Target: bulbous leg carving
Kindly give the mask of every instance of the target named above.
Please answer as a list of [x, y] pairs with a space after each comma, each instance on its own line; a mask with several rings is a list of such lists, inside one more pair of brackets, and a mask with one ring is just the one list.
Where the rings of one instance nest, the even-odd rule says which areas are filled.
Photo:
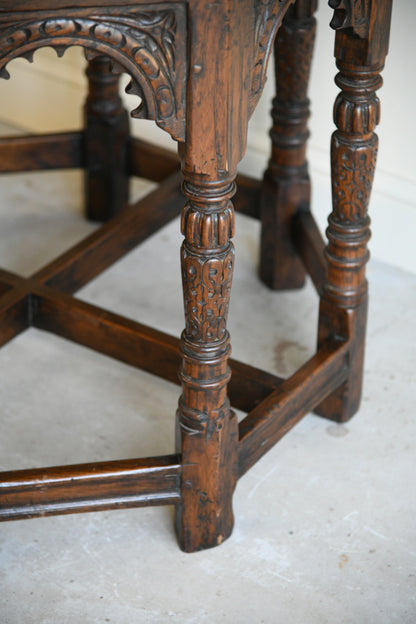
[[87, 217], [92, 220], [99, 221], [106, 221], [126, 206], [128, 199], [128, 176], [127, 153], [129, 134], [129, 121], [127, 111], [123, 108], [121, 99], [119, 95], [119, 76], [111, 71], [111, 62], [107, 57], [99, 56], [89, 61], [87, 71], [89, 89], [84, 111], [85, 127], [84, 137], [85, 161], [85, 200]]
[[387, 50], [388, 18], [391, 0], [368, 2], [367, 7], [373, 26], [370, 37], [367, 41], [357, 38], [350, 29], [338, 31], [335, 46], [338, 67], [340, 71], [335, 80], [341, 90], [334, 105], [334, 119], [337, 129], [333, 134], [331, 146], [333, 208], [328, 220], [326, 257], [328, 269], [324, 293], [321, 299], [318, 338], [319, 344], [331, 336], [349, 340], [349, 376], [346, 382], [315, 410], [318, 414], [340, 422], [346, 421], [353, 416], [359, 407], [361, 396], [367, 305], [367, 284], [365, 276], [365, 268], [368, 257], [367, 243], [370, 237], [370, 220], [367, 212], [374, 175], [378, 145], [378, 140], [374, 132], [380, 116], [379, 100], [376, 94], [382, 83], [380, 75]]
[[181, 373], [183, 388], [177, 414], [177, 450], [182, 453], [183, 470], [182, 481], [182, 504], [176, 508], [176, 526], [179, 542], [183, 550], [190, 552], [218, 545], [231, 534], [233, 526], [232, 495], [237, 481], [238, 467], [237, 461], [238, 429], [236, 415], [231, 411], [227, 393], [227, 383], [230, 377], [228, 362], [230, 351], [230, 340], [226, 326], [234, 260], [234, 249], [230, 240], [234, 227], [234, 215], [230, 198], [234, 192], [234, 182], [199, 184], [185, 179], [184, 191], [188, 198], [182, 217], [182, 231], [185, 237], [181, 252], [185, 315], [186, 323], [181, 345], [183, 359]]
[[275, 289], [296, 288], [303, 285], [305, 274], [304, 268], [292, 242], [292, 229], [293, 217], [298, 210], [308, 210], [310, 202], [310, 184], [306, 159], [306, 144], [309, 134], [307, 126], [309, 115], [309, 103], [307, 92], [315, 37], [316, 21], [313, 14], [316, 9], [316, 0], [298, 0], [289, 9], [277, 34], [274, 46], [275, 62], [276, 96], [273, 101], [272, 111], [273, 125], [270, 135], [272, 140], [272, 153], [263, 182], [261, 209], [262, 230], [261, 237], [260, 277], [270, 287]]

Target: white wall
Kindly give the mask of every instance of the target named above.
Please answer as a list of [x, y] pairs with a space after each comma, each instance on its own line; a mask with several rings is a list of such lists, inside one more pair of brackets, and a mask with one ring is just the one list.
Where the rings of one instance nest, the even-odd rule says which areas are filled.
[[[378, 130], [380, 141], [378, 164], [371, 205], [373, 237], [370, 245], [373, 257], [416, 273], [416, 247], [413, 234], [416, 230], [416, 134], [414, 118], [414, 104], [416, 93], [414, 64], [416, 56], [415, 37], [411, 27], [416, 23], [416, 2], [412, 0], [401, 0], [394, 5], [390, 49], [384, 76], [385, 85], [379, 94], [382, 102], [382, 120]], [[25, 59], [18, 59], [9, 65], [12, 80], [0, 82], [1, 111], [0, 119], [32, 131], [52, 131], [79, 127], [81, 123], [81, 112], [85, 89], [82, 52], [75, 48], [67, 51], [63, 59], [58, 59], [51, 49], [39, 50], [32, 66]], [[323, 230], [330, 205], [329, 145], [332, 129], [332, 107], [337, 91], [332, 79], [336, 71], [333, 58], [333, 33], [328, 26], [332, 13], [325, 0], [321, 0], [318, 15], [318, 36], [312, 71], [310, 95], [312, 101], [311, 136], [309, 148], [309, 158], [314, 188], [314, 212]], [[242, 170], [260, 174], [268, 158], [269, 146], [268, 138], [270, 101], [273, 95], [273, 82], [271, 78], [266, 86], [262, 99], [250, 123], [247, 154], [241, 166]], [[175, 145], [168, 135], [157, 128], [153, 122], [134, 121], [134, 133], [142, 135], [174, 149]], [[126, 95], [128, 106], [133, 108], [135, 98]]]

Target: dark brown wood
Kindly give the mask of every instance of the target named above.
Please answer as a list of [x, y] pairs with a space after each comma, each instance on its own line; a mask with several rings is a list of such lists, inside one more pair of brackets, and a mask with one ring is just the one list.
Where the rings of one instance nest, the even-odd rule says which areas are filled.
[[[374, 132], [379, 120], [379, 101], [376, 94], [382, 83], [380, 75], [387, 51], [392, 0], [370, 1], [362, 3], [331, 2], [337, 9], [334, 19], [337, 30], [335, 50], [339, 72], [335, 81], [341, 89], [334, 106], [334, 119], [337, 129], [332, 136], [331, 153], [333, 210], [329, 218], [328, 243], [325, 253], [329, 265], [320, 310], [318, 344], [322, 343], [330, 336], [343, 336], [351, 339], [350, 354], [350, 374], [345, 384], [335, 393], [316, 408], [316, 413], [339, 422], [344, 422], [353, 416], [359, 408], [361, 398], [367, 309], [367, 282], [365, 278], [365, 266], [369, 256], [367, 245], [370, 236], [368, 208], [376, 161], [378, 139]], [[339, 22], [341, 4], [346, 21]]]
[[0, 281], [2, 294], [0, 298], [0, 346], [2, 346], [29, 327], [31, 323], [31, 318], [32, 302], [30, 293], [30, 289], [24, 280], [18, 276], [0, 269]]
[[173, 174], [165, 183], [143, 198], [89, 236], [33, 275], [33, 278], [67, 293], [73, 293], [99, 274], [121, 257], [174, 218], [179, 215], [183, 204], [183, 198], [180, 188], [180, 174]]
[[33, 323], [35, 327], [49, 331], [131, 365], [158, 375], [171, 382], [178, 383], [178, 371], [180, 360], [178, 339], [85, 302], [56, 292], [50, 289], [38, 287]]
[[[0, 280], [4, 281], [3, 292], [8, 292], [9, 296], [0, 301], [4, 316], [21, 318], [19, 323], [4, 322], [4, 326], [10, 325], [10, 335], [3, 333], [5, 342], [31, 325], [53, 333], [99, 352], [156, 375], [176, 384], [180, 383], [178, 372], [180, 363], [180, 346], [178, 338], [66, 295], [61, 292], [45, 287], [34, 279], [24, 279], [5, 271], [0, 271]], [[232, 378], [229, 385], [229, 393], [231, 404], [242, 411], [249, 412], [280, 385], [284, 379], [230, 358], [229, 363], [232, 373]]]
[[0, 346], [5, 344], [30, 326], [30, 314], [31, 304], [30, 297], [25, 288], [7, 291], [1, 298], [0, 303]]
[[0, 283], [0, 297], [4, 294], [10, 290], [10, 286], [7, 284]]
[[182, 217], [182, 232], [185, 238], [181, 251], [185, 317], [185, 328], [182, 338], [182, 392], [177, 415], [177, 450], [183, 457], [182, 505], [176, 507], [176, 528], [181, 549], [193, 551], [219, 544], [230, 535], [233, 525], [232, 498], [238, 475], [237, 456], [237, 418], [230, 409], [228, 395], [230, 340], [226, 325], [234, 261], [234, 250], [231, 241], [234, 228], [234, 217], [231, 199], [234, 193], [237, 164], [245, 152], [248, 117], [261, 92], [272, 36], [291, 2], [269, 4], [232, 1], [210, 5], [210, 28], [206, 29], [206, 19], [197, 1], [190, 5], [191, 56], [188, 90], [193, 95], [187, 99], [186, 142], [179, 150], [184, 178], [183, 190], [187, 200]]
[[184, 189], [189, 199], [182, 216], [182, 232], [186, 236], [182, 248], [182, 269], [186, 326], [181, 342], [182, 360], [181, 376], [183, 388], [177, 415], [177, 451], [182, 453], [184, 465], [182, 488], [183, 505], [176, 507], [176, 527], [181, 549], [190, 552], [217, 545], [229, 536], [233, 528], [232, 496], [237, 480], [237, 417], [231, 412], [227, 391], [230, 372], [227, 361], [230, 353], [229, 338], [226, 325], [234, 259], [234, 250], [230, 241], [234, 225], [233, 209], [230, 199], [234, 192], [233, 178], [221, 182], [213, 180], [206, 185], [201, 182], [197, 185], [187, 180], [194, 179], [184, 165], [185, 180]]
[[181, 465], [179, 456], [172, 455], [156, 458], [114, 461], [7, 472], [0, 473], [0, 521], [40, 517], [61, 514], [166, 504], [165, 505], [180, 503], [180, 483]]
[[322, 295], [326, 278], [327, 264], [324, 254], [325, 246], [325, 242], [315, 221], [310, 211], [299, 211], [293, 222], [293, 242], [308, 274], [309, 274], [314, 284], [318, 294]]
[[[157, 182], [161, 182], [179, 169], [180, 163], [177, 154], [166, 149], [149, 143], [141, 139], [131, 137], [129, 143], [129, 174]], [[260, 181], [249, 176], [240, 174], [236, 179], [237, 187], [233, 202], [235, 211], [260, 220], [260, 208], [261, 192], [262, 186]]]
[[297, 0], [287, 12], [275, 41], [275, 67], [276, 95], [272, 107], [273, 126], [271, 131], [272, 153], [263, 182], [261, 206], [262, 229], [261, 234], [260, 278], [271, 288], [276, 289], [298, 288], [304, 284], [305, 271], [292, 240], [293, 219], [297, 212], [309, 209], [310, 199], [310, 184], [306, 158], [306, 143], [308, 136], [307, 122], [309, 115], [309, 103], [307, 92], [315, 35], [316, 21], [313, 15], [317, 5], [316, 0]]
[[[89, 61], [85, 132], [0, 140], [1, 172], [85, 165], [89, 216], [104, 220], [117, 211], [117, 217], [27, 279], [0, 269], [0, 345], [30, 326], [50, 331], [183, 386], [176, 423], [176, 456], [0, 473], [0, 518], [6, 519], [144, 505], [175, 504], [175, 526], [181, 548], [190, 552], [220, 544], [233, 529], [232, 497], [237, 480], [310, 410], [343, 422], [358, 409], [361, 384], [367, 298], [365, 275], [369, 222], [367, 211], [378, 143], [374, 133], [379, 114], [377, 91], [388, 43], [391, 0], [333, 0], [339, 94], [335, 106], [336, 131], [332, 140], [333, 207], [329, 220], [327, 247], [309, 211], [310, 186], [305, 155], [309, 109], [307, 87], [315, 29], [316, 0], [223, 0], [206, 6], [197, 0], [153, 4], [126, 0], [26, 0], [0, 3], [0, 76], [8, 78], [8, 63], [19, 56], [30, 60], [36, 49], [48, 45], [61, 54], [70, 45], [82, 45]], [[237, 211], [262, 220], [261, 277], [272, 288], [292, 288], [303, 284], [305, 271], [310, 274], [320, 297], [318, 352], [286, 381], [231, 358], [227, 319], [234, 261], [234, 201]], [[185, 321], [181, 340], [78, 300], [70, 295], [179, 213], [184, 239], [181, 252]], [[263, 89], [268, 58], [282, 20], [275, 46], [277, 93], [273, 106], [272, 155], [262, 184], [246, 176], [236, 177], [237, 166], [246, 148], [247, 124]], [[127, 118], [118, 93], [118, 75], [124, 71], [132, 76], [128, 90], [139, 98], [132, 116], [153, 119], [179, 143], [179, 156], [128, 136]], [[127, 178], [135, 174], [161, 183], [160, 187], [124, 211], [127, 200]], [[249, 412], [239, 426], [230, 405]]]
[[260, 219], [261, 197], [261, 192], [262, 186], [260, 181], [249, 176], [241, 175], [237, 175], [236, 181], [237, 185], [236, 193], [233, 202], [235, 211], [253, 218]]
[[93, 0], [93, 2], [90, 0], [54, 0], [53, 2], [50, 0], [2, 0], [0, 11], [0, 15], [16, 11], [35, 10], [51, 10], [51, 6], [55, 9], [63, 9], [76, 7], [103, 7], [139, 5], [147, 3], [142, 0]]
[[[100, 308], [33, 283], [32, 324], [39, 329], [43, 329], [156, 375], [174, 383], [180, 383], [178, 372], [180, 363], [179, 340], [175, 337], [107, 311]], [[230, 364], [233, 374], [229, 390], [232, 405], [238, 409], [248, 412], [284, 381], [276, 376], [256, 368], [231, 359]]]
[[126, 207], [128, 200], [128, 175], [127, 154], [129, 134], [128, 112], [124, 109], [119, 92], [119, 76], [111, 71], [111, 63], [109, 59], [99, 55], [88, 62], [87, 72], [89, 91], [84, 110], [85, 126], [84, 156], [85, 164], [85, 201], [87, 218], [97, 221], [106, 221]]
[[176, 152], [172, 152], [164, 148], [151, 144], [146, 141], [134, 137], [130, 137], [128, 145], [128, 162], [129, 174], [157, 182], [161, 182], [166, 178], [179, 170], [180, 166], [180, 162]]
[[240, 410], [244, 412], [249, 412], [274, 391], [285, 380], [275, 375], [236, 360], [230, 357], [229, 364], [231, 371], [231, 378], [228, 385], [228, 393], [232, 407]]
[[0, 138], [0, 171], [5, 173], [53, 169], [79, 168], [84, 166], [83, 150], [84, 132], [69, 132], [58, 134], [4, 137]]
[[[234, 15], [226, 10], [232, 7], [225, 2], [211, 6], [210, 17], [216, 29], [205, 29], [203, 16], [193, 4], [190, 15], [192, 40], [190, 88], [194, 95], [187, 103], [187, 134], [190, 139], [179, 149], [184, 180], [183, 187], [187, 200], [182, 216], [182, 232], [185, 238], [181, 250], [181, 259], [186, 326], [181, 341], [182, 363], [181, 370], [182, 392], [177, 413], [176, 448], [183, 458], [182, 505], [175, 508], [175, 524], [180, 547], [185, 551], [190, 552], [217, 545], [231, 534], [233, 526], [232, 496], [237, 480], [237, 417], [231, 412], [227, 391], [230, 374], [228, 364], [230, 341], [226, 325], [234, 259], [233, 245], [230, 240], [233, 234], [234, 217], [231, 199], [235, 189], [236, 164], [241, 157], [246, 137], [249, 93], [242, 91], [239, 78], [230, 74], [231, 54], [238, 54], [233, 60], [246, 72], [242, 51], [234, 46]], [[233, 119], [220, 113], [219, 109], [231, 110], [237, 96], [241, 97], [242, 116]], [[211, 112], [210, 117], [202, 118], [199, 103], [204, 99]], [[229, 143], [218, 150], [217, 137], [229, 137]], [[247, 15], [243, 8], [241, 23], [247, 28]], [[223, 84], [227, 75], [228, 85]]]
[[[23, 21], [17, 12], [0, 13], [0, 36], [2, 43], [0, 50], [0, 77], [9, 77], [6, 67], [14, 58], [23, 57], [31, 60], [36, 49], [46, 46], [54, 47], [60, 56], [69, 46], [78, 45], [84, 48], [89, 59], [94, 61], [98, 57], [109, 57], [113, 71], [126, 71], [132, 78], [127, 88], [130, 93], [139, 97], [138, 105], [131, 113], [133, 117], [153, 119], [176, 140], [185, 141], [186, 81], [187, 65], [186, 61], [187, 43], [186, 32], [187, 18], [184, 3], [168, 2], [158, 5], [158, 10], [154, 11], [154, 4], [134, 3], [124, 3], [123, 7], [117, 8], [117, 3], [111, 7], [90, 6], [86, 8], [84, 3], [75, 2], [63, 10], [51, 2], [44, 4], [39, 2], [34, 11], [27, 5]], [[41, 6], [47, 6], [45, 11], [40, 10]]]
[[240, 445], [239, 450], [239, 475], [241, 476], [246, 472], [319, 402], [343, 383], [348, 375], [348, 349], [346, 343], [329, 342], [322, 344], [319, 351], [291, 377], [285, 381], [244, 419], [239, 426]]

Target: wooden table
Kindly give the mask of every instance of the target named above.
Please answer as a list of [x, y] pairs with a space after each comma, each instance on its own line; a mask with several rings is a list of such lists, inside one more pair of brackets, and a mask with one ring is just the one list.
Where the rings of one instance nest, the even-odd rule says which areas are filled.
[[[154, 3], [125, 0], [11, 0], [0, 2], [0, 74], [7, 79], [7, 63], [18, 56], [30, 59], [36, 49], [50, 45], [60, 54], [72, 44], [84, 47], [88, 61], [89, 92], [85, 107], [85, 128], [79, 132], [0, 139], [0, 170], [4, 172], [84, 167], [87, 217], [106, 222], [102, 228], [27, 279], [6, 271], [0, 271], [0, 333], [2, 345], [30, 326], [52, 332], [183, 385], [177, 413], [176, 453], [168, 456], [8, 472], [0, 474], [0, 517], [4, 520], [133, 506], [175, 504], [178, 544], [188, 552], [218, 545], [233, 531], [232, 496], [237, 480], [310, 410], [341, 423], [355, 414], [360, 403], [367, 302], [365, 268], [370, 231], [367, 210], [376, 160], [380, 77], [388, 47], [391, 0], [331, 0], [339, 90], [334, 109], [335, 130], [331, 145], [333, 203], [325, 244], [310, 212], [310, 183], [305, 155], [309, 109], [307, 87], [315, 33], [316, 0], [195, 0]], [[262, 221], [260, 277], [271, 289], [299, 288], [309, 272], [320, 298], [317, 353], [287, 380], [230, 359], [230, 339], [226, 326], [233, 269], [234, 208]], [[83, 302], [73, 296], [78, 289], [182, 211], [183, 244], [181, 250], [185, 321], [181, 340]], [[276, 97], [273, 103], [272, 154], [262, 182], [235, 174], [246, 147], [247, 123], [261, 95], [272, 45], [276, 59]], [[117, 91], [120, 72], [131, 74], [130, 92], [139, 96], [133, 117], [152, 119], [178, 142], [179, 158], [129, 135], [128, 117]], [[157, 189], [135, 204], [128, 206], [127, 181], [134, 174], [161, 183]], [[239, 425], [230, 405], [248, 413]]]

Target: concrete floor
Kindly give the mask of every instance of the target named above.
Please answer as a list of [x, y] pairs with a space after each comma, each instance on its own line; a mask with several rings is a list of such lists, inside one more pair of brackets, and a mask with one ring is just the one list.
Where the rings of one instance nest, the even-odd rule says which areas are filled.
[[[371, 261], [369, 268], [371, 295], [364, 396], [361, 411], [346, 426], [338, 426], [310, 414], [240, 481], [235, 496], [236, 527], [231, 538], [219, 548], [189, 556], [178, 549], [172, 527], [172, 509], [163, 507], [48, 518], [0, 524], [0, 624], [178, 623], [303, 624], [413, 624], [416, 620], [416, 513], [415, 464], [416, 276]], [[177, 387], [48, 334], [31, 329], [0, 350], [0, 469], [8, 469], [172, 453], [174, 412], [178, 396]], [[237, 262], [230, 318], [234, 357], [287, 376], [314, 352], [318, 300], [310, 284], [298, 293], [271, 293], [256, 279], [258, 225], [241, 216], [237, 223]], [[81, 176], [74, 172], [30, 174], [0, 178], [1, 206], [0, 265], [27, 275], [93, 228], [81, 217]], [[81, 297], [178, 335], [183, 325], [178, 256], [179, 228], [177, 220], [79, 292]], [[141, 295], [151, 286], [152, 298]]]

